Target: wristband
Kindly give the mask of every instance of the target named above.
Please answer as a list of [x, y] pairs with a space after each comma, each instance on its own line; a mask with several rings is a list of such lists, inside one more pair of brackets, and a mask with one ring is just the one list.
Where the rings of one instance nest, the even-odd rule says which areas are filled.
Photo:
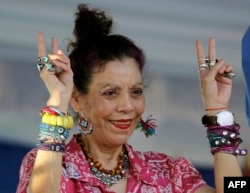
[[64, 152], [65, 146], [65, 144], [58, 143], [56, 144], [47, 144], [39, 143], [41, 144], [37, 144], [37, 149], [40, 150], [52, 151], [57, 152]]

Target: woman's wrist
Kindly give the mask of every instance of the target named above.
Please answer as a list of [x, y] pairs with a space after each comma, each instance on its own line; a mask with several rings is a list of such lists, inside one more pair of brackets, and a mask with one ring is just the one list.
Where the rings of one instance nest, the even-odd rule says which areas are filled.
[[227, 110], [229, 108], [226, 106], [224, 107], [212, 107], [214, 108], [207, 107], [205, 110], [207, 116], [213, 116], [219, 113], [219, 112]]
[[62, 99], [61, 97], [51, 96], [48, 100], [46, 104], [46, 106], [51, 107], [53, 107], [63, 112], [67, 112], [68, 110], [69, 103], [69, 99]]

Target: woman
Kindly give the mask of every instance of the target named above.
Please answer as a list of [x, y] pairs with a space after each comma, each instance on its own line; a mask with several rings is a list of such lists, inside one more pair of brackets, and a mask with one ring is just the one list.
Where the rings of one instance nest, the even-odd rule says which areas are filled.
[[[206, 185], [198, 171], [184, 158], [176, 158], [155, 152], [136, 152], [127, 142], [137, 126], [148, 136], [154, 134], [154, 125], [151, 120], [145, 122], [141, 119], [145, 106], [145, 101], [143, 93], [145, 87], [142, 80], [142, 74], [145, 60], [143, 51], [125, 36], [112, 34], [112, 19], [99, 9], [92, 9], [81, 3], [76, 14], [74, 33], [75, 38], [69, 45], [71, 52], [68, 58], [58, 47], [57, 40], [52, 38], [52, 53], [47, 55], [44, 39], [42, 33], [38, 33], [38, 66], [41, 77], [47, 87], [50, 95], [45, 108], [41, 109], [42, 120], [40, 126], [39, 142], [36, 148], [27, 154], [23, 161], [20, 173], [20, 180], [17, 191], [19, 193], [29, 192], [34, 193], [40, 192], [45, 193], [72, 192], [117, 192], [121, 193], [144, 192], [189, 192], [202, 193], [223, 192], [223, 176], [242, 176], [235, 151], [241, 151], [231, 137], [226, 140], [234, 145], [213, 144], [215, 136], [224, 139], [222, 135], [211, 132], [227, 128], [238, 137], [233, 121], [229, 126], [210, 124], [210, 117], [227, 108], [231, 92], [232, 80], [222, 75], [232, 72], [232, 67], [224, 60], [216, 61], [215, 48], [215, 41], [212, 37], [209, 42], [209, 60], [206, 58], [200, 41], [196, 43], [197, 52], [200, 74], [201, 88], [207, 115], [204, 124], [209, 130], [211, 135], [210, 142], [214, 156], [216, 190]], [[74, 136], [65, 147], [65, 141], [72, 126], [72, 117], [67, 114], [69, 103], [78, 115], [78, 125], [81, 133]]]

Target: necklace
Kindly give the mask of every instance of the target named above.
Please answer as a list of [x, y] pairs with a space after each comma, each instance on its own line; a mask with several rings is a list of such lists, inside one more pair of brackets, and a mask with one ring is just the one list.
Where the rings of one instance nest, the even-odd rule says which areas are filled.
[[81, 148], [86, 157], [91, 170], [94, 176], [103, 183], [109, 187], [119, 182], [120, 180], [125, 178], [128, 170], [129, 165], [127, 152], [124, 146], [120, 154], [119, 155], [119, 159], [118, 164], [114, 169], [110, 170], [104, 169], [101, 163], [100, 163], [96, 160], [94, 158], [89, 151], [87, 151], [81, 138], [81, 134], [76, 134], [78, 135], [75, 135], [77, 143]]

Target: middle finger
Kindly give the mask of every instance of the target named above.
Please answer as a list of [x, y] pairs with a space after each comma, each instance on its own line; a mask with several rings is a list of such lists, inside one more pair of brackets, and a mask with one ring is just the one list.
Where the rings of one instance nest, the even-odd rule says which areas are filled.
[[58, 42], [57, 38], [54, 37], [53, 36], [51, 40], [52, 54], [57, 54], [59, 48], [58, 43]]
[[208, 57], [210, 61], [215, 61], [216, 59], [216, 48], [215, 39], [213, 38], [209, 38], [209, 46], [208, 53]]

